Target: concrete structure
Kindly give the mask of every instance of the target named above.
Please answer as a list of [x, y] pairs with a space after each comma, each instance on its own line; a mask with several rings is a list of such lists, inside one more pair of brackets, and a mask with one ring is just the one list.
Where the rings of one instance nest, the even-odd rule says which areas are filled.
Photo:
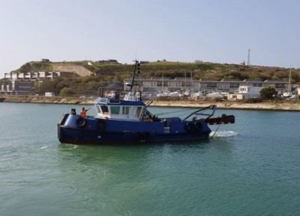
[[[165, 91], [169, 91], [171, 92], [178, 91], [182, 91], [189, 90], [196, 91], [197, 88], [195, 80], [191, 80], [190, 78], [174, 78], [176, 79], [167, 78], [162, 77], [162, 78], [141, 79], [135, 79], [135, 84], [141, 87], [141, 90], [146, 93], [153, 93]], [[131, 79], [128, 79], [124, 80], [124, 90], [129, 90], [129, 87], [125, 84], [130, 83], [131, 83]]]
[[5, 73], [4, 76], [5, 79], [13, 80], [24, 79], [31, 81], [37, 80], [52, 79], [59, 77], [69, 77], [74, 75], [75, 74], [71, 72], [67, 72], [55, 71], [53, 72], [29, 72], [23, 73], [19, 72], [13, 73]]
[[102, 64], [111, 63], [118, 63], [118, 61], [114, 59], [109, 59], [107, 60], [99, 60], [98, 63], [104, 63]]
[[80, 65], [76, 65], [71, 63], [52, 63], [53, 71], [58, 71], [67, 73], [76, 74], [80, 76], [90, 76], [95, 74], [91, 71]]
[[[229, 80], [223, 79], [219, 81], [217, 80], [206, 80], [202, 79], [198, 80], [194, 80], [190, 78], [178, 78], [172, 79], [163, 77], [159, 78], [145, 78], [135, 79], [135, 84], [139, 86], [144, 93], [154, 93], [166, 91], [174, 92], [175, 91], [182, 91], [201, 92], [206, 93], [219, 92], [238, 93], [240, 86], [244, 86], [251, 87], [251, 89], [256, 89], [272, 86], [277, 90], [279, 94], [283, 94], [288, 88], [288, 82], [267, 80], [263, 81], [257, 80]], [[125, 79], [124, 82], [124, 90], [129, 90], [129, 87], [125, 84], [131, 83], [131, 79]], [[248, 91], [254, 91], [250, 90]]]
[[39, 81], [37, 82], [41, 82], [46, 79], [50, 79], [52, 80], [59, 77], [69, 77], [74, 75], [74, 73], [70, 72], [52, 71], [54, 72], [44, 72], [40, 71], [42, 72], [27, 72], [23, 73], [21, 72], [5, 73], [4, 78], [0, 84], [0, 94], [8, 94], [21, 95], [25, 95], [32, 94], [34, 90], [34, 82]]
[[245, 85], [241, 85], [237, 93], [232, 93], [228, 94], [228, 100], [243, 100], [247, 99], [260, 98], [260, 92], [263, 87], [257, 87]]
[[298, 99], [300, 99], [300, 89], [299, 85], [296, 89], [296, 94]]
[[0, 94], [6, 94], [21, 95], [25, 95], [32, 94], [34, 90], [34, 82], [26, 80], [10, 80], [12, 81], [6, 81], [1, 83], [3, 84], [0, 84]]

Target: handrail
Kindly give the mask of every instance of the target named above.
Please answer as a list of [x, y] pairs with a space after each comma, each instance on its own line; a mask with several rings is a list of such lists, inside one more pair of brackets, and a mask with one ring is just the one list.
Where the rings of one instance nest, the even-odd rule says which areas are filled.
[[153, 102], [153, 100], [149, 100], [151, 101], [147, 101], [146, 106], [146, 107], [150, 106]]
[[[197, 110], [194, 112], [190, 114], [185, 118], [182, 120], [187, 120], [189, 118], [194, 115], [203, 115], [208, 117], [205, 119], [208, 119], [214, 115], [216, 109], [216, 105], [212, 105], [204, 108], [200, 108], [202, 109]], [[213, 110], [211, 114], [198, 113], [200, 112], [208, 109], [212, 109]]]

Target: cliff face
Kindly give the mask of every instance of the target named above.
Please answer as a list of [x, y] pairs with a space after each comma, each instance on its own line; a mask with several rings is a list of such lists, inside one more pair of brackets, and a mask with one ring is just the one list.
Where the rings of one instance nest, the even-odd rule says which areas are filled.
[[23, 65], [18, 69], [10, 73], [21, 73], [40, 72], [71, 72], [83, 77], [88, 76], [90, 76], [94, 74], [92, 71], [83, 66], [84, 63], [70, 62], [28, 62]]
[[52, 66], [54, 71], [67, 72], [73, 72], [79, 75], [80, 76], [84, 77], [85, 76], [90, 76], [94, 73], [84, 67], [80, 65], [76, 65], [71, 63], [53, 63]]

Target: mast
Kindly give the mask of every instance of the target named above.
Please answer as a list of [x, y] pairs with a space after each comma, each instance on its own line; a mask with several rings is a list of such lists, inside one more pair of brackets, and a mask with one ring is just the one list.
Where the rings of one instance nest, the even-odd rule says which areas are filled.
[[291, 69], [290, 67], [289, 74], [289, 78], [288, 91], [291, 92]]
[[162, 73], [162, 93], [164, 90], [164, 75]]
[[192, 94], [193, 90], [193, 80], [192, 71], [191, 74], [191, 84], [190, 91]]
[[187, 88], [186, 81], [187, 83], [186, 76], [186, 70], [185, 72], [185, 90], [187, 90]]
[[140, 64], [136, 59], [135, 62], [133, 74], [131, 85], [130, 91], [132, 91], [132, 90], [134, 86], [134, 84], [136, 72], [137, 70], [139, 74], [140, 72]]

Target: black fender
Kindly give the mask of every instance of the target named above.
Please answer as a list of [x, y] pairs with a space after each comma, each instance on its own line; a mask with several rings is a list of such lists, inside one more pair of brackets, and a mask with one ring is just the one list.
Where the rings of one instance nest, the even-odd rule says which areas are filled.
[[106, 122], [103, 120], [98, 120], [97, 123], [97, 130], [100, 132], [105, 132], [106, 130]]
[[185, 129], [188, 133], [192, 133], [194, 130], [194, 126], [192, 122], [189, 122], [185, 124]]
[[151, 134], [147, 132], [141, 133], [143, 132], [137, 132], [135, 135], [137, 141], [140, 142], [147, 142], [149, 139], [150, 135]]
[[202, 130], [203, 126], [201, 122], [198, 121], [194, 123], [194, 129], [196, 132], [200, 132]]
[[80, 117], [76, 120], [76, 124], [79, 128], [83, 128], [86, 124], [86, 119], [82, 117]]

